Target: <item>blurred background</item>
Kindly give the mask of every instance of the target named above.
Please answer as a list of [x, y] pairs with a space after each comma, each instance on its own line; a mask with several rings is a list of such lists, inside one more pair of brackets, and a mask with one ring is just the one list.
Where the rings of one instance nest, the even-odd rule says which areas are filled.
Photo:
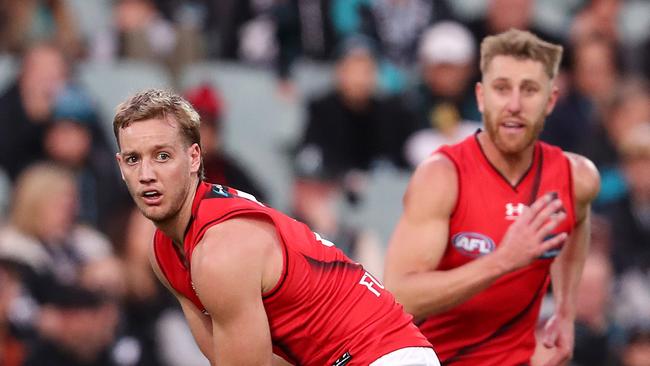
[[[562, 98], [544, 126], [543, 140], [584, 155], [596, 163], [602, 175], [602, 191], [593, 207], [592, 244], [579, 292], [574, 365], [650, 366], [650, 0], [47, 0], [0, 0], [0, 365], [170, 365], [209, 365], [196, 348], [176, 302], [158, 283], [150, 270], [146, 251], [155, 228], [134, 209], [117, 170], [112, 122], [115, 106], [136, 91], [150, 87], [170, 88], [184, 95], [202, 115], [201, 134], [208, 180], [233, 186], [307, 223], [381, 278], [384, 251], [401, 209], [401, 199], [412, 169], [441, 144], [458, 142], [482, 125], [472, 90], [478, 77], [478, 44], [484, 36], [512, 28], [528, 29], [547, 40], [562, 44], [565, 52], [558, 84]], [[553, 311], [550, 297], [543, 307], [540, 322]]]

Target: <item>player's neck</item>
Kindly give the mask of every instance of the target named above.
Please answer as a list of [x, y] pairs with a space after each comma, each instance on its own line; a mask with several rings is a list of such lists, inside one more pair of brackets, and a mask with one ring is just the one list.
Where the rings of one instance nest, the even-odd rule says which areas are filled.
[[491, 164], [513, 185], [517, 184], [521, 178], [529, 169], [533, 160], [535, 143], [533, 143], [521, 152], [513, 154], [508, 154], [500, 151], [485, 131], [478, 135], [478, 141], [486, 157]]
[[154, 223], [167, 237], [171, 238], [175, 245], [178, 245], [182, 250], [186, 230], [192, 215], [192, 207], [198, 186], [198, 177], [196, 181], [192, 181], [191, 186], [184, 200], [180, 209], [176, 215], [167, 220]]

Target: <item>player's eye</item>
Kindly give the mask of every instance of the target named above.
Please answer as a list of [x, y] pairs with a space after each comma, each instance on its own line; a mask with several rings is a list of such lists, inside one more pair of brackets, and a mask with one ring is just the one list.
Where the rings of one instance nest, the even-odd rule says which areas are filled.
[[169, 159], [170, 157], [171, 156], [167, 153], [165, 152], [161, 152], [157, 154], [157, 160], [164, 161]]
[[524, 87], [524, 92], [528, 94], [532, 94], [536, 92], [537, 92], [538, 89], [536, 87], [532, 86], [527, 86], [529, 87]]
[[132, 165], [134, 164], [138, 161], [136, 156], [131, 155], [126, 157], [125, 160], [127, 164]]

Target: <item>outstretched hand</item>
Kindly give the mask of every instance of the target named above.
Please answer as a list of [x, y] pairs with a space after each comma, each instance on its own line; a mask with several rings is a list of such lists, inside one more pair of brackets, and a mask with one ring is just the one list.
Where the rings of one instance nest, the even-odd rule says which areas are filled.
[[547, 251], [558, 247], [567, 239], [567, 233], [550, 236], [552, 232], [567, 216], [562, 207], [562, 201], [556, 197], [553, 193], [549, 193], [536, 200], [530, 207], [525, 209], [515, 222], [509, 227], [502, 240], [496, 253], [501, 256], [502, 262], [507, 271], [512, 271], [527, 265]]

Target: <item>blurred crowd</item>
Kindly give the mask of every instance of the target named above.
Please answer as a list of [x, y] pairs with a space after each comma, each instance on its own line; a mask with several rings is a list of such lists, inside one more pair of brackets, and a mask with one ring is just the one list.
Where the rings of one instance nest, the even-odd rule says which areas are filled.
[[[541, 139], [590, 158], [598, 167], [604, 184], [593, 209], [592, 244], [579, 291], [574, 365], [650, 366], [650, 33], [650, 2], [642, 0], [485, 0], [481, 1], [401, 0], [0, 0], [0, 57], [17, 61], [18, 66], [0, 95], [0, 366], [31, 365], [207, 365], [194, 343], [177, 304], [159, 284], [149, 267], [148, 251], [154, 227], [134, 209], [117, 168], [111, 124], [99, 111], [112, 108], [91, 93], [78, 76], [78, 65], [135, 61], [163, 67], [169, 75], [169, 86], [183, 94], [202, 116], [201, 134], [207, 179], [248, 192], [265, 202], [274, 202], [263, 176], [273, 173], [254, 174], [228, 150], [223, 126], [227, 109], [219, 86], [207, 81], [189, 86], [180, 83], [182, 72], [195, 63], [222, 59], [274, 75], [274, 97], [302, 105], [300, 133], [283, 152], [291, 174], [289, 211], [378, 275], [382, 270], [385, 241], [368, 226], [347, 221], [336, 207], [343, 200], [350, 208], [361, 204], [374, 171], [387, 166], [407, 174], [441, 144], [456, 143], [482, 126], [473, 88], [478, 78], [478, 51], [481, 38], [512, 28], [529, 29], [543, 38], [564, 45], [564, 58], [557, 84], [562, 95], [543, 132]], [[307, 60], [332, 67], [330, 87], [314, 95], [303, 95], [296, 85], [295, 64]]]

